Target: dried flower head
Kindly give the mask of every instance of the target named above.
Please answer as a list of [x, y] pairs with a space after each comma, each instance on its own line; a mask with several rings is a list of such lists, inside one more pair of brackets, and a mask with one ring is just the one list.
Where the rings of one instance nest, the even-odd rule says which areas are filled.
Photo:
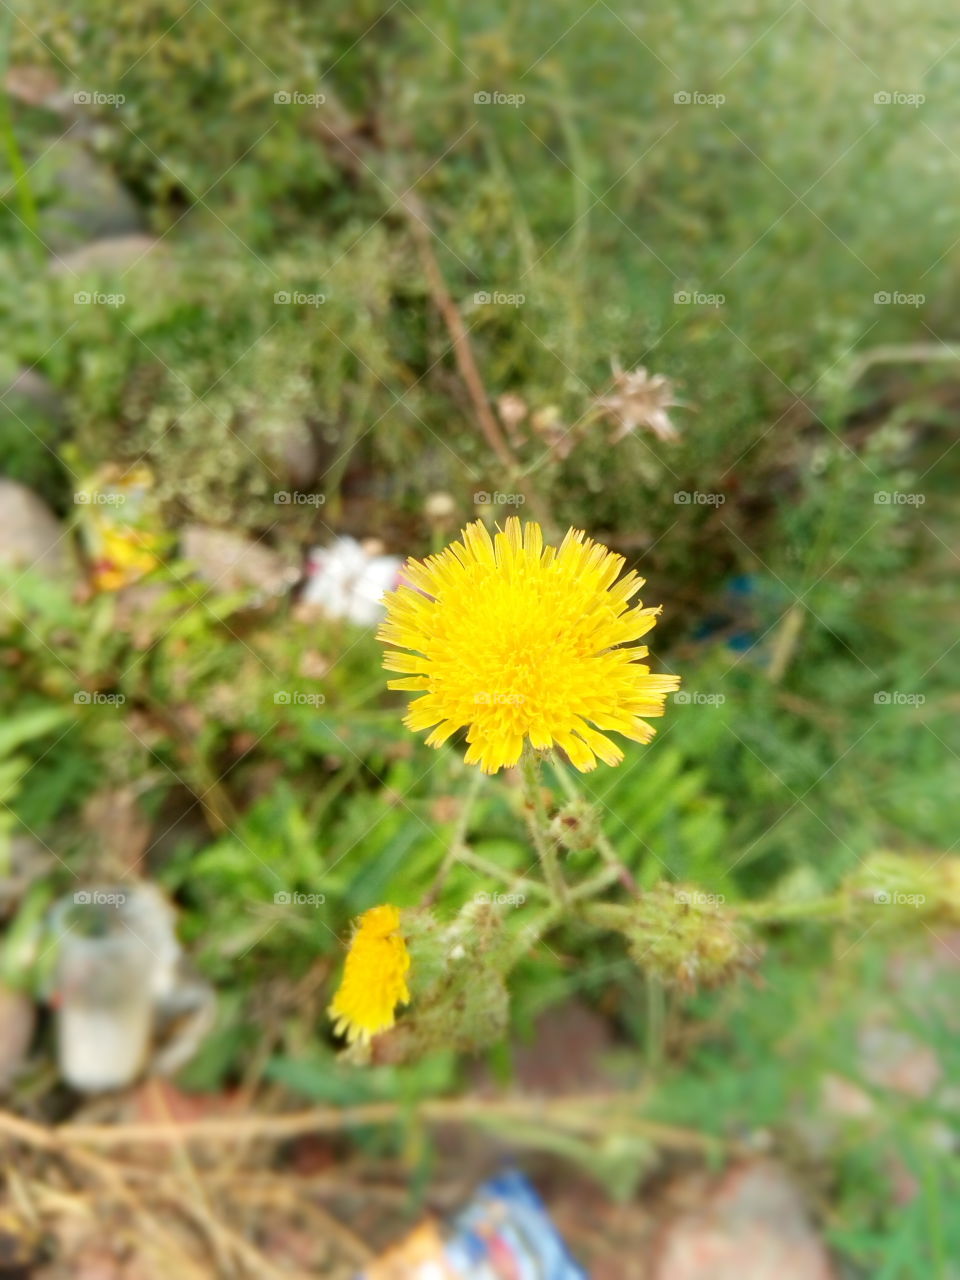
[[505, 392], [498, 397], [496, 403], [499, 416], [511, 439], [516, 443], [519, 438], [518, 428], [527, 416], [528, 406], [522, 396], [514, 392]]
[[335, 1033], [345, 1035], [350, 1044], [359, 1041], [367, 1044], [373, 1036], [394, 1026], [396, 1007], [410, 1000], [406, 977], [410, 967], [410, 956], [400, 929], [400, 911], [389, 904], [372, 907], [359, 918], [351, 941], [340, 986], [329, 1008], [330, 1015], [335, 1021]]
[[633, 571], [617, 581], [625, 560], [576, 530], [569, 530], [560, 547], [544, 546], [540, 526], [511, 517], [493, 539], [480, 521], [467, 526], [458, 542], [423, 562], [408, 562], [404, 572], [408, 584], [385, 596], [387, 615], [378, 637], [391, 646], [384, 657], [387, 669], [406, 674], [389, 687], [423, 693], [411, 705], [404, 723], [414, 731], [432, 729], [426, 743], [437, 748], [458, 729], [467, 728], [467, 759], [489, 774], [518, 763], [525, 741], [542, 750], [558, 744], [579, 770], [593, 770], [598, 758], [613, 766], [623, 759], [622, 750], [599, 730], [611, 730], [639, 742], [648, 742], [655, 731], [643, 718], [663, 715], [665, 696], [680, 685], [676, 675], [653, 675], [641, 661], [649, 650], [634, 643], [654, 626], [659, 609], [628, 605], [643, 582]]
[[531, 419], [531, 425], [535, 433], [543, 442], [556, 462], [564, 462], [580, 439], [580, 433], [576, 424], [570, 426], [563, 419], [557, 405], [547, 405], [535, 411]]
[[612, 367], [614, 386], [612, 391], [596, 400], [595, 405], [617, 423], [618, 427], [611, 439], [614, 444], [635, 431], [638, 426], [645, 426], [664, 442], [677, 439], [678, 431], [668, 416], [667, 409], [681, 406], [682, 402], [675, 399], [673, 383], [664, 375], [650, 375], [643, 366], [626, 373], [617, 360], [613, 360]]

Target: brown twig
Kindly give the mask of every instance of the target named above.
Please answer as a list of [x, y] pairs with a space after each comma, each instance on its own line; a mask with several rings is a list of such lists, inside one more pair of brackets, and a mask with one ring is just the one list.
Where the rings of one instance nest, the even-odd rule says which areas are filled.
[[[171, 1126], [156, 1123], [68, 1124], [49, 1129], [0, 1111], [0, 1131], [18, 1140], [50, 1150], [80, 1147], [110, 1148], [144, 1143], [156, 1146], [199, 1142], [226, 1143], [284, 1139], [312, 1132], [339, 1132], [353, 1127], [390, 1125], [403, 1118], [406, 1108], [404, 1103], [379, 1102], [347, 1107], [318, 1107], [291, 1113], [195, 1119]], [[650, 1120], [639, 1115], [636, 1095], [601, 1094], [597, 1095], [564, 1095], [548, 1099], [523, 1095], [489, 1098], [434, 1099], [422, 1102], [416, 1110], [420, 1119], [429, 1124], [497, 1123], [519, 1118], [582, 1133], [606, 1133], [613, 1118], [623, 1128], [665, 1148], [700, 1152], [732, 1147], [725, 1140], [695, 1131]]]
[[546, 530], [550, 525], [549, 513], [537, 490], [529, 483], [492, 409], [461, 315], [448, 290], [433, 247], [433, 235], [424, 207], [417, 197], [408, 192], [400, 202], [408, 219], [434, 303], [441, 315], [448, 331], [457, 368], [471, 401], [478, 424], [487, 442], [513, 484], [517, 486], [531, 512]]
[[396, 203], [407, 218], [427, 280], [431, 297], [448, 331], [458, 371], [474, 410], [478, 426], [492, 451], [534, 516], [547, 531], [551, 526], [548, 508], [535, 488], [531, 485], [493, 411], [459, 310], [451, 296], [433, 248], [434, 235], [423, 202], [408, 188], [400, 198], [379, 174], [376, 149], [370, 145], [358, 123], [335, 96], [328, 94], [325, 111], [309, 124], [320, 137], [329, 157], [359, 182], [372, 175], [391, 197], [391, 209]]

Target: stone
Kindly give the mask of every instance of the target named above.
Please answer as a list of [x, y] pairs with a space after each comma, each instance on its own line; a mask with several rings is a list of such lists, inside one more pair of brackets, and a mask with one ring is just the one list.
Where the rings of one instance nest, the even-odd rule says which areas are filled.
[[17, 833], [10, 836], [6, 856], [0, 859], [0, 919], [9, 918], [34, 882], [47, 875], [54, 869], [55, 858], [53, 852], [29, 833]]
[[80, 141], [64, 136], [52, 144], [36, 163], [33, 173], [34, 187], [42, 197], [39, 231], [40, 240], [52, 254], [59, 256], [70, 252], [92, 240], [141, 233], [145, 220], [135, 200], [116, 175]]
[[269, 546], [228, 530], [194, 524], [183, 527], [181, 538], [181, 554], [189, 562], [201, 580], [222, 593], [253, 591], [260, 599], [275, 596], [286, 591], [300, 576], [299, 568]]
[[36, 1012], [34, 1002], [22, 992], [0, 985], [0, 1091], [8, 1091], [26, 1058], [33, 1038], [36, 1024]]
[[31, 570], [53, 577], [63, 577], [69, 573], [72, 563], [71, 549], [68, 532], [45, 503], [28, 488], [12, 480], [0, 478], [0, 565], [23, 571]]
[[291, 421], [282, 427], [270, 443], [268, 465], [271, 471], [275, 470], [289, 483], [306, 490], [312, 485], [320, 466], [320, 453], [315, 439], [308, 425], [301, 421]]
[[935, 1052], [929, 1045], [919, 1041], [907, 1031], [882, 1025], [874, 1025], [862, 1028], [859, 1036], [864, 1078], [873, 1085], [917, 1099], [929, 1098], [942, 1078], [943, 1071]]
[[701, 1198], [699, 1182], [691, 1207], [681, 1209], [662, 1231], [654, 1255], [650, 1280], [785, 1280], [836, 1280], [837, 1275], [825, 1246], [813, 1228], [799, 1192], [786, 1171], [772, 1160], [750, 1159], [733, 1166]]
[[34, 369], [20, 369], [0, 391], [0, 400], [11, 407], [22, 417], [37, 416], [50, 423], [61, 424], [66, 421], [66, 412], [63, 399], [59, 392], [48, 379]]
[[109, 276], [123, 273], [147, 258], [159, 246], [162, 253], [164, 248], [161, 241], [154, 237], [138, 233], [132, 233], [94, 240], [72, 251], [61, 254], [51, 263], [51, 271], [58, 275], [82, 276], [86, 275]]
[[0, 455], [4, 475], [24, 485], [46, 500], [61, 501], [69, 485], [68, 476], [56, 451], [65, 433], [68, 417], [64, 400], [52, 383], [35, 369], [18, 369], [0, 375]]

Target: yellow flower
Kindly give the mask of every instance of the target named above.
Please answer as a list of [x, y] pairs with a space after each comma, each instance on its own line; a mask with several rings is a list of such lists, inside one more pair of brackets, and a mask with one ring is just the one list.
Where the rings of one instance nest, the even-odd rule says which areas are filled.
[[96, 590], [109, 592], [118, 590], [131, 584], [157, 567], [159, 561], [154, 549], [158, 542], [156, 535], [129, 527], [111, 527], [105, 523], [96, 527], [100, 542], [100, 554], [93, 568], [93, 584]]
[[163, 539], [156, 524], [156, 515], [148, 503], [155, 479], [148, 467], [140, 466], [125, 470], [116, 464], [109, 464], [90, 477], [82, 493], [86, 505], [82, 509], [82, 530], [92, 568], [92, 584], [96, 590], [110, 592], [129, 586], [157, 567]]
[[653, 627], [660, 609], [627, 604], [644, 582], [633, 571], [617, 581], [625, 560], [576, 530], [569, 530], [559, 548], [543, 546], [540, 525], [512, 517], [493, 539], [480, 521], [467, 526], [458, 542], [422, 562], [409, 562], [403, 571], [408, 584], [386, 595], [387, 615], [378, 637], [389, 645], [384, 666], [407, 677], [389, 682], [392, 688], [424, 692], [411, 705], [404, 722], [413, 730], [433, 729], [426, 742], [436, 748], [459, 729], [468, 728], [466, 760], [490, 774], [518, 762], [526, 739], [536, 749], [559, 745], [580, 771], [593, 770], [598, 757], [611, 766], [623, 760], [622, 750], [599, 730], [611, 730], [638, 742], [649, 742], [655, 731], [642, 717], [662, 716], [666, 695], [679, 687], [679, 677], [653, 674], [641, 661], [649, 650], [633, 643]]
[[358, 920], [350, 945], [340, 986], [329, 1008], [329, 1014], [335, 1021], [335, 1033], [346, 1034], [348, 1042], [369, 1042], [371, 1037], [394, 1026], [396, 1005], [409, 1002], [406, 976], [410, 967], [410, 956], [400, 930], [400, 911], [390, 904], [370, 908]]

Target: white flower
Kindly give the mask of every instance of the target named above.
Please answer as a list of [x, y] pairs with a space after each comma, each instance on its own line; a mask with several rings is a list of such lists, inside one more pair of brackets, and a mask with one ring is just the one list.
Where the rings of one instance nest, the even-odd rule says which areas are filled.
[[381, 602], [384, 592], [397, 587], [402, 561], [399, 557], [373, 553], [352, 537], [339, 537], [329, 548], [314, 548], [309, 555], [306, 581], [301, 598], [302, 603], [319, 607], [332, 618], [344, 618], [361, 625], [375, 625], [385, 615]]

